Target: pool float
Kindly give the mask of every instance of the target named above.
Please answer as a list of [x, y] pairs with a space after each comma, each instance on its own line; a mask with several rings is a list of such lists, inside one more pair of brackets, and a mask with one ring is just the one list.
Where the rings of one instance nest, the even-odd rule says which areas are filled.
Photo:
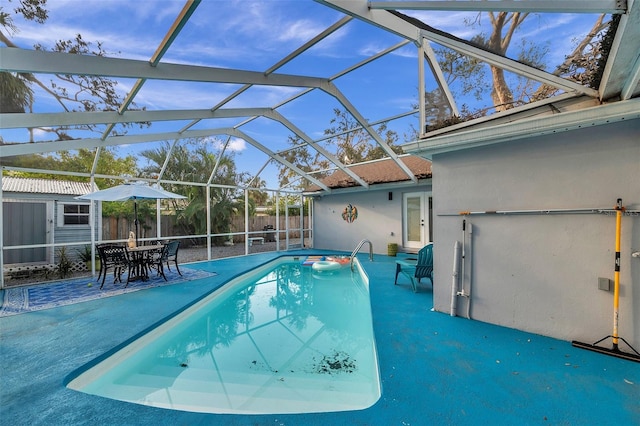
[[306, 266], [310, 266], [319, 261], [321, 261], [325, 260], [325, 256], [315, 255], [313, 256], [307, 256], [303, 262], [302, 261], [302, 265]]
[[330, 261], [339, 263], [341, 265], [345, 265], [350, 263], [350, 257], [346, 256], [331, 256], [326, 258], [327, 261]]
[[312, 269], [316, 271], [333, 271], [337, 270], [341, 268], [341, 264], [334, 261], [322, 260], [320, 261], [316, 261], [316, 262], [312, 264]]

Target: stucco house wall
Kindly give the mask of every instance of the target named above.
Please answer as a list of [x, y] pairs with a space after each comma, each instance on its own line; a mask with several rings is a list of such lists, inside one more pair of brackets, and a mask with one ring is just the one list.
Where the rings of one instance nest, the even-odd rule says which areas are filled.
[[[431, 191], [431, 185], [420, 186], [412, 186], [408, 189], [392, 189], [388, 188], [363, 192], [352, 192], [333, 194], [314, 198], [313, 209], [313, 247], [321, 249], [336, 249], [349, 252], [353, 251], [361, 240], [367, 239], [372, 242], [374, 253], [387, 255], [387, 244], [396, 243], [402, 249], [402, 196], [403, 192]], [[357, 219], [350, 223], [342, 219], [342, 213], [349, 204], [356, 207], [358, 214]], [[368, 249], [368, 245], [361, 250], [365, 253]], [[389, 192], [393, 194], [389, 201]]]
[[[433, 186], [435, 239], [434, 264], [435, 275], [434, 306], [437, 311], [450, 312], [455, 240], [462, 242], [462, 220], [472, 225], [472, 241], [467, 240], [466, 286], [470, 291], [470, 315], [473, 319], [564, 339], [592, 343], [612, 333], [613, 315], [613, 292], [598, 289], [598, 277], [614, 279], [615, 215], [596, 214], [472, 215], [463, 217], [455, 213], [463, 211], [477, 211], [594, 208], [613, 208], [619, 197], [627, 209], [640, 209], [640, 120], [636, 119], [460, 151], [433, 155]], [[627, 214], [622, 220], [619, 334], [635, 347], [640, 347], [640, 258], [632, 257], [632, 252], [640, 250], [640, 216]], [[466, 299], [458, 297], [458, 314], [466, 315]]]

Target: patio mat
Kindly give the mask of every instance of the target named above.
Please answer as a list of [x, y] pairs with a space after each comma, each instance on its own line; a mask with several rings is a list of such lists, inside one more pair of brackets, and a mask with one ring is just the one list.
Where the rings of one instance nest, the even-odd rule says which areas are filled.
[[8, 316], [47, 309], [82, 302], [129, 293], [145, 289], [177, 284], [198, 279], [216, 276], [217, 273], [198, 270], [181, 267], [182, 277], [175, 272], [166, 272], [167, 282], [160, 276], [153, 275], [148, 281], [133, 281], [125, 288], [125, 283], [112, 283], [113, 278], [108, 276], [102, 290], [100, 290], [100, 283], [90, 277], [78, 278], [67, 281], [61, 281], [53, 283], [7, 289], [3, 291], [2, 305], [0, 307], [0, 317]]

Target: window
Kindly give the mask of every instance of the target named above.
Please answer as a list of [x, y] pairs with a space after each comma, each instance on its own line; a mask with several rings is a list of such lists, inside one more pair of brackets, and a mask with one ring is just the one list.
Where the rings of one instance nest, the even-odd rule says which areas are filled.
[[60, 210], [62, 213], [62, 219], [59, 223], [64, 226], [69, 225], [88, 225], [89, 223], [90, 208], [89, 204], [62, 204]]

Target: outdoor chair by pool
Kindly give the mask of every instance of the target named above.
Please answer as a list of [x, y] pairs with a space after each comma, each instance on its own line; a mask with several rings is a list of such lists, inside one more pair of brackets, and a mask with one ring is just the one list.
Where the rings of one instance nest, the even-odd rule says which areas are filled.
[[177, 259], [180, 241], [171, 241], [166, 244], [168, 249], [167, 252], [167, 257], [166, 262], [168, 270], [170, 271], [170, 262], [174, 262], [176, 268], [179, 275], [182, 276], [178, 266], [178, 261]]
[[418, 284], [420, 283], [422, 278], [429, 278], [433, 285], [433, 243], [429, 243], [419, 251], [417, 260], [396, 260], [396, 272], [394, 285], [397, 285], [398, 275], [401, 273], [408, 277], [411, 282], [413, 291], [416, 292]]
[[147, 265], [150, 269], [155, 269], [157, 272], [157, 274], [163, 277], [165, 281], [168, 281], [164, 273], [164, 269], [163, 265], [167, 262], [168, 256], [168, 244], [166, 244], [158, 251], [150, 253]]
[[101, 276], [102, 278], [100, 289], [103, 287], [109, 267], [113, 269], [114, 283], [117, 281], [122, 282], [121, 276], [125, 268], [127, 271], [127, 281], [125, 287], [128, 285], [132, 267], [134, 266], [130, 260], [125, 247], [123, 246], [111, 244], [103, 244], [97, 246], [98, 253], [101, 261], [101, 267], [98, 279], [99, 281]]
[[97, 244], [96, 247], [96, 251], [98, 255], [98, 257], [100, 261], [100, 266], [99, 273], [97, 279], [97, 281], [99, 281], [104, 273], [106, 273], [106, 266], [105, 262], [103, 258], [104, 251], [103, 250], [104, 247], [108, 246], [108, 244]]

